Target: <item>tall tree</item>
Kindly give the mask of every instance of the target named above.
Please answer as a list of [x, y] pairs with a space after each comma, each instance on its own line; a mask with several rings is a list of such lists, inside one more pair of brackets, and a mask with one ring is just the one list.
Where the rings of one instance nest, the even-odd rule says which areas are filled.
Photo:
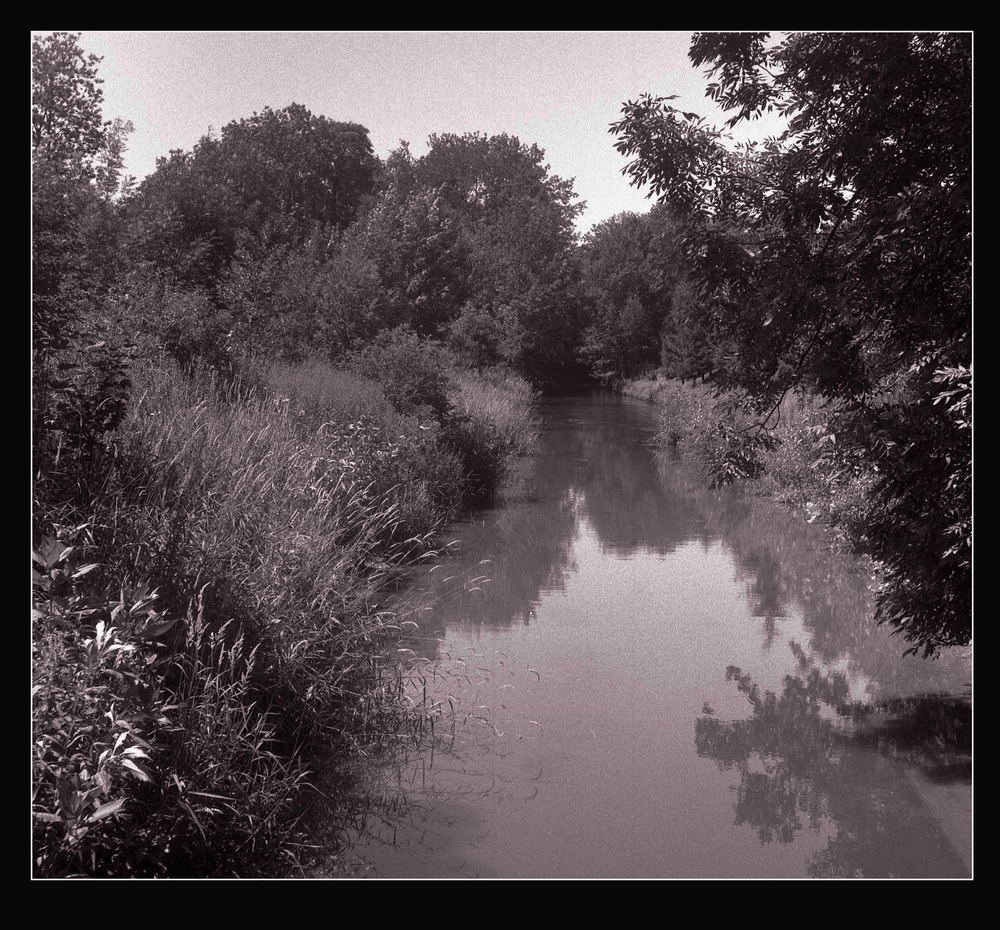
[[857, 545], [883, 563], [886, 578], [878, 613], [926, 655], [971, 635], [970, 531], [971, 261], [971, 36], [963, 34], [792, 34], [774, 42], [767, 34], [697, 34], [690, 52], [693, 63], [711, 69], [710, 95], [732, 114], [729, 126], [773, 109], [788, 118], [788, 131], [760, 145], [737, 146], [693, 113], [680, 112], [664, 97], [627, 102], [614, 128], [617, 148], [632, 159], [626, 170], [636, 184], [646, 184], [686, 222], [685, 254], [716, 331], [734, 346], [720, 375], [724, 384], [746, 391], [761, 420], [743, 442], [758, 442], [785, 392], [801, 384], [829, 400], [837, 437], [865, 454], [879, 476]]
[[579, 327], [574, 222], [582, 207], [575, 198], [571, 181], [551, 174], [542, 149], [507, 134], [491, 136], [469, 133], [431, 135], [429, 152], [416, 164], [416, 176], [422, 183], [435, 185], [461, 218], [471, 271], [469, 306], [473, 313], [490, 315], [503, 335], [496, 348], [503, 360], [538, 382], [556, 380], [571, 366], [579, 339]]
[[429, 152], [415, 160], [404, 146], [388, 157], [382, 173], [378, 202], [358, 226], [367, 252], [374, 260], [399, 323], [408, 323], [422, 335], [447, 339], [469, 363], [505, 362], [538, 381], [555, 379], [572, 362], [579, 335], [577, 311], [574, 219], [581, 208], [575, 201], [571, 183], [550, 174], [542, 150], [508, 135], [489, 136], [473, 133], [431, 135]]
[[32, 41], [32, 340], [33, 444], [37, 474], [51, 482], [61, 466], [68, 487], [78, 479], [84, 458], [98, 451], [102, 434], [114, 428], [125, 409], [128, 387], [123, 346], [110, 336], [101, 307], [114, 269], [117, 250], [117, 209], [114, 203], [128, 126], [120, 122], [114, 127], [102, 121], [99, 58], [83, 52], [74, 33], [54, 33]]
[[99, 56], [85, 53], [78, 44], [79, 34], [56, 32], [49, 35], [34, 37], [32, 43], [32, 141], [34, 157], [66, 162], [75, 161], [85, 168], [104, 143], [104, 126], [101, 108], [103, 98], [97, 68], [101, 60]]
[[107, 140], [101, 112], [102, 93], [97, 68], [101, 58], [83, 52], [78, 43], [78, 35], [60, 32], [32, 38], [32, 262], [33, 336], [36, 362], [40, 363], [66, 341], [79, 299], [95, 266], [88, 260], [92, 237], [88, 236], [88, 227], [93, 227], [97, 210], [97, 194], [93, 184], [95, 160]]

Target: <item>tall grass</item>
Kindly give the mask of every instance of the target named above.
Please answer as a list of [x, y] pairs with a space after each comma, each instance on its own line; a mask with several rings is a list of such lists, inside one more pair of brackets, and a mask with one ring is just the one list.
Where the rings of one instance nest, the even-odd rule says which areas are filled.
[[529, 383], [513, 373], [499, 370], [490, 372], [457, 371], [452, 375], [450, 439], [460, 455], [474, 495], [487, 496], [504, 484], [512, 463], [532, 449], [538, 434], [538, 423], [532, 413], [536, 395]]
[[[113, 437], [66, 494], [48, 493], [38, 522], [49, 528], [35, 539], [34, 756], [35, 872], [39, 875], [278, 874], [298, 835], [297, 821], [316, 764], [375, 752], [422, 719], [380, 662], [386, 645], [398, 632], [398, 618], [375, 608], [381, 590], [408, 565], [433, 553], [434, 532], [459, 504], [464, 472], [444, 426], [397, 413], [376, 384], [318, 363], [296, 369], [273, 367], [259, 385], [224, 383], [203, 372], [188, 376], [165, 364], [137, 371], [131, 408]], [[464, 387], [466, 418], [510, 455], [515, 450], [513, 397], [531, 401], [521, 388], [494, 386], [477, 393], [471, 380]]]

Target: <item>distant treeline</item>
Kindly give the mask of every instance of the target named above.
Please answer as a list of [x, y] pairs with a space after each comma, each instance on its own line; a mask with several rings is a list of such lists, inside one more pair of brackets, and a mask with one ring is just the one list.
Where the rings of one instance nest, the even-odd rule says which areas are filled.
[[507, 135], [432, 135], [425, 155], [415, 159], [404, 144], [382, 161], [373, 154], [367, 128], [312, 114], [300, 105], [253, 114], [206, 136], [189, 152], [172, 151], [141, 184], [121, 175], [129, 124], [102, 125], [96, 111], [76, 147], [67, 144], [62, 120], [49, 119], [36, 98], [34, 190], [36, 343], [42, 351], [82, 318], [105, 325], [110, 338], [133, 337], [162, 348], [184, 365], [198, 358], [222, 368], [249, 354], [295, 360], [312, 354], [337, 359], [400, 325], [448, 347], [461, 362], [475, 367], [504, 365], [541, 384], [587, 373], [619, 378], [658, 364], [662, 355], [679, 376], [707, 374], [711, 356], [698, 322], [696, 297], [683, 278], [677, 225], [660, 209], [645, 217], [625, 214], [602, 223], [580, 242], [573, 225], [581, 209], [570, 182], [551, 175], [541, 149]]

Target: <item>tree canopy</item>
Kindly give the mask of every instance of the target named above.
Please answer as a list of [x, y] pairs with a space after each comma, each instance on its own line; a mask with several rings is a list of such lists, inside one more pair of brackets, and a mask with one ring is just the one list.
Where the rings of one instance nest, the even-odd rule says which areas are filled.
[[431, 135], [427, 154], [414, 159], [405, 145], [390, 155], [385, 164], [378, 200], [356, 230], [379, 272], [398, 323], [408, 323], [422, 335], [449, 338], [453, 347], [470, 362], [505, 363], [538, 381], [553, 380], [572, 366], [578, 338], [574, 220], [581, 208], [573, 193], [572, 182], [550, 174], [541, 149], [506, 134], [491, 136], [470, 133]]
[[694, 113], [679, 111], [668, 98], [645, 97], [626, 103], [613, 129], [633, 183], [644, 184], [685, 223], [684, 253], [716, 341], [728, 347], [718, 373], [720, 385], [743, 391], [760, 420], [740, 438], [748, 446], [761, 441], [783, 395], [795, 385], [805, 385], [829, 402], [838, 439], [864, 452], [880, 476], [857, 545], [884, 564], [886, 581], [878, 612], [926, 655], [947, 644], [967, 642], [971, 634], [970, 546], [971, 248], [971, 37], [963, 34], [794, 34], [775, 41], [767, 34], [696, 34], [689, 53], [693, 63], [710, 69], [710, 96], [732, 114], [728, 126], [773, 110], [787, 118], [787, 131], [760, 144], [737, 145]]

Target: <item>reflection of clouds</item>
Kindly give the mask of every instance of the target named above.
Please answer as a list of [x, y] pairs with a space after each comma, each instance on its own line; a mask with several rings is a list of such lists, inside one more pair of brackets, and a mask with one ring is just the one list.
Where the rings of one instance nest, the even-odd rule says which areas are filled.
[[845, 675], [823, 670], [797, 646], [798, 674], [786, 676], [781, 693], [762, 691], [750, 676], [731, 666], [725, 673], [753, 708], [747, 719], [724, 721], [707, 712], [695, 721], [697, 754], [715, 760], [721, 769], [736, 771], [740, 777], [735, 803], [736, 823], [753, 827], [762, 843], [790, 843], [803, 828], [817, 832], [826, 827], [836, 831], [828, 844], [811, 862], [810, 873], [820, 876], [954, 876], [968, 874], [964, 864], [926, 808], [912, 782], [911, 768], [918, 768], [934, 779], [968, 780], [971, 748], [971, 709], [967, 699], [952, 695], [926, 694], [868, 704], [853, 703]]

